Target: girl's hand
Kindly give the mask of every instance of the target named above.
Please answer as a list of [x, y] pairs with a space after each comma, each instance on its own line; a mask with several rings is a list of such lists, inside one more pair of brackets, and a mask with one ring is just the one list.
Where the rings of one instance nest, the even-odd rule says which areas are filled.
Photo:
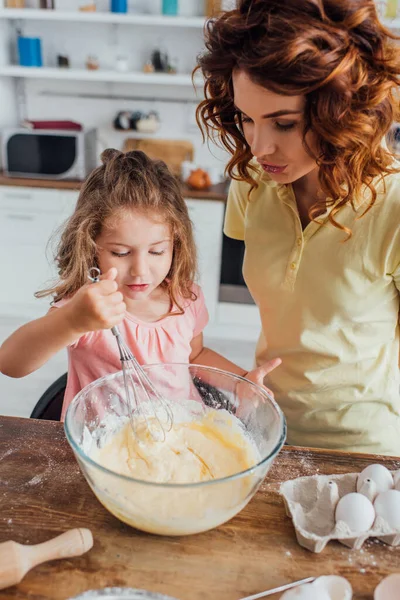
[[282, 360], [280, 358], [276, 358], [269, 361], [260, 366], [244, 375], [244, 378], [249, 380], [265, 388], [270, 395], [274, 398], [274, 395], [272, 391], [264, 385], [264, 380], [265, 376], [281, 364]]
[[118, 285], [115, 280], [118, 274], [117, 269], [111, 268], [108, 272], [101, 276], [98, 283], [85, 285], [76, 293], [71, 302], [67, 304], [65, 308], [69, 310], [69, 316], [72, 328], [79, 334], [83, 334], [89, 331], [95, 331], [105, 329], [109, 329], [119, 324], [123, 320], [126, 310], [126, 306], [124, 302], [122, 293], [118, 291]]

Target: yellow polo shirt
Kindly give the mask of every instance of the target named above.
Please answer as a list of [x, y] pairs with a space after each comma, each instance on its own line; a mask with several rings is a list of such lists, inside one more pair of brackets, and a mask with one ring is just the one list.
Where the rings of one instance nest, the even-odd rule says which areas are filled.
[[275, 357], [282, 357], [283, 364], [267, 376], [266, 383], [272, 390], [287, 419], [289, 444], [387, 454], [400, 456], [399, 334], [400, 243], [400, 175], [387, 176], [384, 185], [380, 182], [378, 198], [373, 208], [359, 220], [364, 208], [367, 191], [355, 210], [350, 206], [344, 207], [335, 218], [353, 231], [353, 236], [345, 243], [345, 234], [327, 222], [327, 213], [321, 217], [322, 225], [311, 222], [303, 231], [292, 186], [273, 183], [263, 171], [257, 174], [259, 186], [247, 199], [249, 187], [246, 182], [233, 181], [229, 192], [224, 231], [227, 236], [245, 241], [246, 248], [243, 269], [245, 281], [260, 311], [262, 330], [257, 347], [256, 360], [258, 365]]

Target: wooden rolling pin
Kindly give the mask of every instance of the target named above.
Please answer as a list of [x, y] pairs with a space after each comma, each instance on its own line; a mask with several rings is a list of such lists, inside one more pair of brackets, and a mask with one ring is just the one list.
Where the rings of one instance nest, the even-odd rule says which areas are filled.
[[8, 541], [0, 544], [0, 590], [10, 586], [18, 584], [29, 570], [41, 563], [51, 560], [79, 556], [91, 549], [93, 545], [93, 538], [90, 530], [83, 528], [77, 528], [68, 531], [46, 542], [40, 544], [28, 546], [17, 543], [13, 541]]

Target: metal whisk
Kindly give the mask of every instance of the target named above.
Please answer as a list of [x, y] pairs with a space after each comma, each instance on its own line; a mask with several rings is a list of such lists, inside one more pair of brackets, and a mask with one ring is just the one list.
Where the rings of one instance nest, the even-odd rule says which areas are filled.
[[[143, 425], [155, 441], [165, 441], [166, 432], [171, 430], [173, 423], [173, 414], [168, 402], [157, 390], [122, 338], [118, 327], [114, 326], [111, 330], [117, 341], [123, 375], [125, 394], [132, 428], [136, 437], [140, 440], [140, 432]], [[94, 267], [89, 270], [89, 279], [94, 283], [99, 282], [100, 270]]]

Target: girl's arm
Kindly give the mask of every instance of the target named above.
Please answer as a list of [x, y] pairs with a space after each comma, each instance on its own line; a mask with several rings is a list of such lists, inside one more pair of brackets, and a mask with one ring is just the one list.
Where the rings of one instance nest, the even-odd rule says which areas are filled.
[[[192, 351], [188, 362], [201, 365], [215, 367], [241, 376], [259, 385], [264, 386], [263, 382], [266, 375], [281, 364], [281, 359], [277, 358], [270, 361], [251, 371], [247, 372], [236, 364], [230, 361], [218, 353], [208, 348], [203, 346], [203, 334], [201, 333], [193, 339], [191, 343]], [[273, 393], [269, 390], [271, 394]]]
[[8, 338], [4, 342], [0, 348], [0, 371], [7, 376], [18, 378], [23, 377], [33, 372], [42, 366], [56, 353], [79, 338], [81, 334], [74, 329], [73, 325], [70, 321], [68, 305], [58, 308], [52, 308], [47, 315], [23, 325]]
[[117, 291], [118, 286], [115, 280], [117, 269], [110, 269], [99, 283], [82, 287], [67, 304], [58, 308], [53, 308], [43, 317], [25, 324], [4, 341], [0, 349], [0, 372], [11, 377], [23, 377], [38, 369], [59, 351], [75, 341], [87, 332], [110, 328], [120, 323], [125, 315], [126, 307], [121, 293]]

